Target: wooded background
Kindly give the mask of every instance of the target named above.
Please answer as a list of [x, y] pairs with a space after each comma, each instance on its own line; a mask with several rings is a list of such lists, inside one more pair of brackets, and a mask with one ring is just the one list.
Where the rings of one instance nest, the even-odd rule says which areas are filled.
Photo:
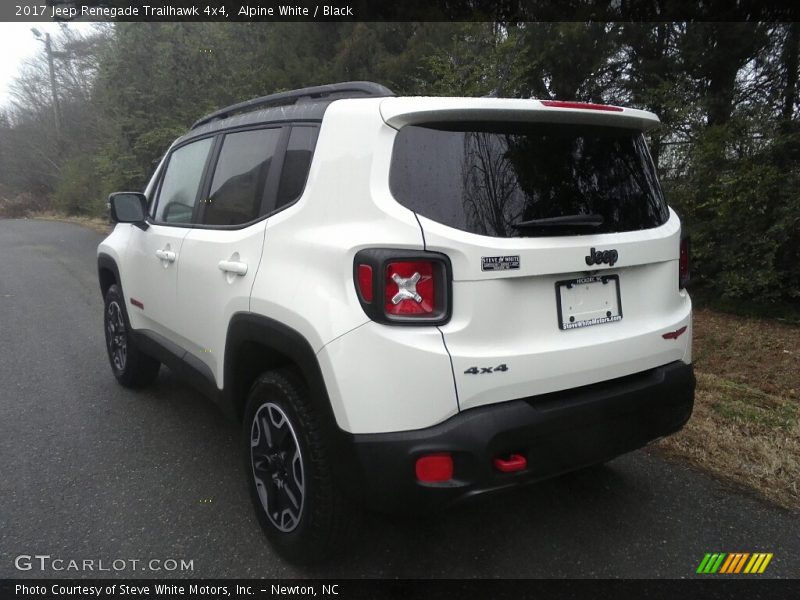
[[74, 214], [103, 215], [108, 192], [141, 189], [168, 145], [200, 116], [228, 104], [282, 90], [347, 80], [372, 80], [388, 86], [398, 94], [451, 95], [551, 98], [619, 104], [654, 111], [664, 126], [647, 136], [669, 204], [677, 211], [692, 238], [692, 288], [698, 297], [737, 311], [800, 317], [800, 126], [798, 122], [798, 62], [800, 23], [548, 23], [157, 23], [101, 24], [84, 36], [64, 27], [53, 41], [61, 126], [56, 128], [46, 59], [44, 54], [24, 67], [12, 88], [13, 105], [0, 110], [0, 211], [11, 217], [46, 209]]

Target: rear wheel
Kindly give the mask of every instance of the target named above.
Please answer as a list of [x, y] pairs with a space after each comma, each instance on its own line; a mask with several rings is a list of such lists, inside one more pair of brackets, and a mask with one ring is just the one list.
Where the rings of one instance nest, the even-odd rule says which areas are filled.
[[295, 563], [313, 563], [324, 559], [339, 549], [350, 520], [350, 510], [336, 486], [331, 473], [330, 457], [326, 449], [322, 424], [311, 403], [308, 390], [302, 379], [293, 370], [282, 369], [264, 373], [256, 380], [248, 396], [243, 429], [244, 457], [251, 497], [261, 526], [270, 542], [281, 555]]
[[160, 363], [156, 360], [142, 352], [136, 345], [135, 340], [131, 334], [125, 309], [124, 301], [117, 285], [113, 283], [105, 294], [104, 319], [104, 326], [107, 352], [112, 371], [119, 383], [126, 387], [137, 388], [152, 383], [158, 375]]

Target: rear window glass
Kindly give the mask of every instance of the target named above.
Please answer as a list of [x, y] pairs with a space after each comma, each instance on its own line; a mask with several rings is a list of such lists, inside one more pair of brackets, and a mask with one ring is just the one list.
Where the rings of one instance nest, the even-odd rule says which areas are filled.
[[464, 231], [498, 237], [510, 237], [621, 232], [657, 227], [667, 221], [668, 211], [642, 133], [628, 129], [557, 124], [449, 124], [406, 127], [399, 130], [394, 146], [390, 177], [391, 192], [401, 204], [427, 218]]

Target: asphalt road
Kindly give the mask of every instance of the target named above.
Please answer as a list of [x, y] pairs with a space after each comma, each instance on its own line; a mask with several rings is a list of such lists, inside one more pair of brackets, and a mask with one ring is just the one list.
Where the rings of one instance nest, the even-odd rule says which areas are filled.
[[[95, 249], [102, 236], [75, 225], [57, 222], [0, 220], [0, 577], [93, 576], [92, 572], [17, 571], [13, 562], [18, 555], [44, 554], [67, 560], [192, 559], [194, 569], [171, 576], [222, 577], [691, 577], [705, 552], [774, 552], [765, 576], [796, 577], [800, 574], [800, 515], [779, 509], [702, 474], [639, 450], [599, 468], [475, 502], [435, 517], [416, 519], [364, 515], [353, 537], [351, 548], [327, 566], [300, 570], [273, 554], [258, 528], [246, 491], [238, 448], [238, 426], [226, 421], [215, 406], [162, 368], [157, 386], [137, 393], [117, 386], [106, 359], [102, 328], [102, 304], [96, 279]], [[160, 577], [171, 573], [127, 570], [125, 576]]]

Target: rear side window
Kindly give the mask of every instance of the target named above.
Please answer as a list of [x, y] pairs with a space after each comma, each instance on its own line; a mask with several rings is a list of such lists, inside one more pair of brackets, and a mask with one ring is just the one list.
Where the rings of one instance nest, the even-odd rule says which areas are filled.
[[464, 231], [498, 237], [511, 237], [620, 232], [656, 227], [667, 221], [668, 211], [642, 133], [627, 129], [556, 124], [450, 124], [410, 126], [401, 129], [396, 137], [391, 165], [390, 184], [393, 195], [402, 205], [430, 219]]
[[293, 126], [288, 143], [278, 190], [278, 195], [275, 209], [294, 201], [303, 193], [318, 135], [318, 128], [314, 126]]
[[272, 128], [232, 133], [225, 135], [212, 180], [209, 196], [205, 204], [202, 222], [209, 225], [237, 225], [256, 220], [260, 214], [267, 176], [275, 154], [281, 134], [281, 128]]
[[206, 138], [183, 146], [172, 153], [162, 182], [156, 209], [155, 220], [161, 222], [179, 224], [188, 224], [192, 222], [192, 216], [209, 151], [213, 142], [213, 138]]

